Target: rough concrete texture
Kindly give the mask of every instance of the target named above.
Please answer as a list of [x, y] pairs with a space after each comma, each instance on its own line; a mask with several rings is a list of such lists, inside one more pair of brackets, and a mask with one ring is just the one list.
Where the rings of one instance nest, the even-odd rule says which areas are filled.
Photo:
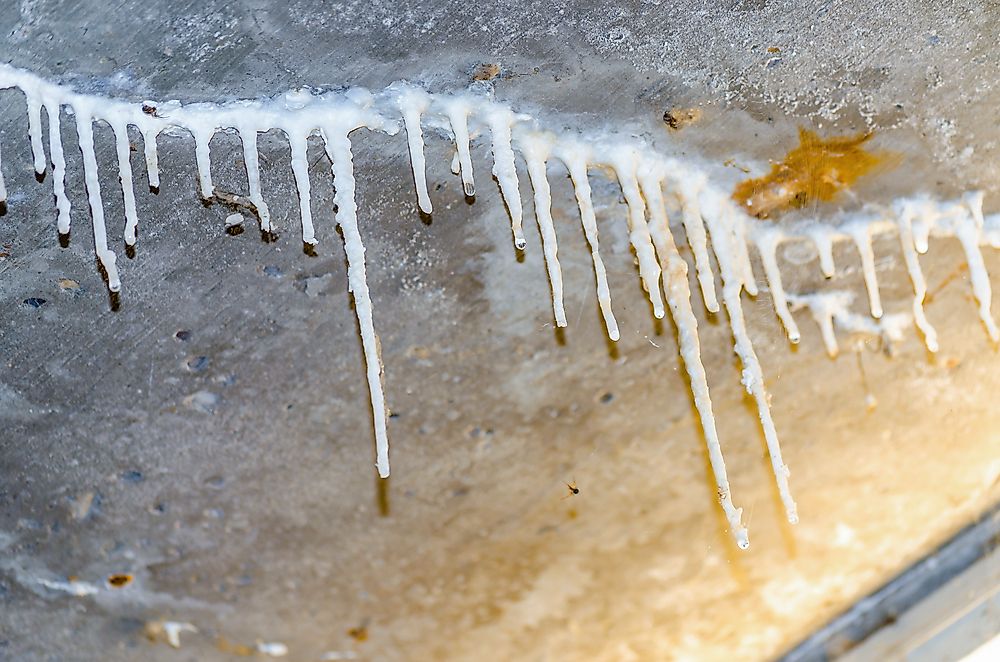
[[[1000, 360], [978, 323], [958, 242], [938, 241], [923, 261], [933, 295], [927, 312], [941, 334], [942, 353], [931, 358], [912, 329], [891, 357], [873, 340], [828, 360], [813, 322], [801, 316], [805, 339], [793, 350], [782, 335], [765, 292], [745, 304], [750, 328], [766, 373], [802, 522], [784, 524], [754, 411], [743, 397], [727, 324], [700, 311], [704, 351], [736, 502], [745, 507], [753, 547], [740, 553], [725, 531], [669, 320], [655, 324], [639, 287], [624, 227], [624, 208], [610, 184], [596, 184], [602, 240], [623, 337], [614, 350], [605, 339], [569, 182], [552, 176], [570, 328], [555, 335], [538, 237], [530, 222], [526, 258], [517, 260], [483, 145], [474, 151], [481, 184], [474, 204], [465, 203], [444, 140], [430, 140], [427, 159], [436, 209], [431, 223], [418, 215], [402, 138], [358, 137], [359, 203], [387, 375], [393, 474], [385, 484], [375, 479], [367, 393], [325, 159], [312, 145], [314, 204], [321, 243], [314, 258], [302, 253], [287, 146], [278, 134], [261, 138], [265, 194], [282, 231], [274, 244], [223, 232], [226, 209], [198, 202], [191, 140], [162, 140], [160, 194], [139, 191], [140, 242], [134, 259], [120, 259], [124, 290], [115, 312], [94, 263], [76, 139], [65, 133], [75, 230], [67, 248], [57, 242], [50, 189], [33, 178], [20, 95], [0, 95], [0, 134], [10, 201], [0, 224], [0, 353], [0, 658], [16, 660], [212, 660], [253, 653], [258, 642], [283, 642], [291, 660], [581, 660], [758, 659], [775, 656], [944, 539], [999, 497], [1000, 452], [994, 403]], [[311, 2], [26, 0], [0, 15], [3, 60], [86, 90], [133, 99], [217, 100], [271, 94], [299, 85], [380, 87], [405, 77], [438, 89], [461, 89], [483, 62], [501, 63], [496, 95], [563, 126], [628, 128], [670, 151], [720, 166], [728, 158], [759, 173], [793, 146], [798, 125], [829, 133], [875, 130], [875, 145], [901, 153], [904, 165], [861, 182], [852, 197], [812, 210], [822, 217], [840, 208], [923, 190], [946, 197], [973, 186], [985, 188], [987, 213], [1000, 209], [1000, 125], [997, 121], [1000, 12], [990, 3], [716, 2], [534, 3], [502, 8], [450, 1], [351, 3]], [[836, 278], [824, 282], [815, 264], [785, 265], [789, 290], [863, 289], [855, 251], [843, 245]], [[888, 311], [907, 309], [911, 292], [895, 239], [875, 245]], [[216, 184], [242, 192], [246, 180], [236, 138], [214, 142]], [[96, 129], [109, 220], [122, 218], [109, 130]], [[701, 121], [672, 133], [660, 119], [671, 106], [703, 108]], [[98, 593], [78, 598], [43, 585], [72, 577], [98, 586]], [[173, 650], [156, 627], [163, 620], [194, 624]], [[123, 589], [104, 583], [115, 572], [135, 576]], [[1000, 274], [1000, 255], [986, 253], [987, 267]]]

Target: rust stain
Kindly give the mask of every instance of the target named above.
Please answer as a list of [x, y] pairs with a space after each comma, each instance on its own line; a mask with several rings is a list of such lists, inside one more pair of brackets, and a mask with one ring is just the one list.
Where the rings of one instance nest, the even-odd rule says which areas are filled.
[[806, 205], [833, 200], [839, 193], [851, 187], [858, 179], [879, 167], [895, 165], [898, 159], [893, 153], [867, 151], [864, 144], [872, 137], [873, 133], [864, 133], [852, 136], [836, 136], [824, 139], [814, 132], [804, 128], [799, 128], [799, 145], [790, 151], [782, 161], [773, 164], [770, 172], [764, 177], [748, 179], [739, 183], [731, 196], [752, 216], [759, 218], [773, 218], [790, 209], [802, 208]]
[[224, 636], [219, 635], [216, 641], [216, 648], [222, 652], [228, 653], [236, 656], [245, 657], [253, 656], [257, 652], [255, 648], [247, 645], [228, 641]]
[[351, 628], [347, 631], [348, 635], [358, 642], [363, 642], [367, 640], [369, 636], [368, 627], [368, 619], [366, 619], [361, 625]]
[[130, 584], [133, 580], [133, 575], [125, 573], [118, 573], [108, 576], [107, 583], [114, 588], [122, 588]]

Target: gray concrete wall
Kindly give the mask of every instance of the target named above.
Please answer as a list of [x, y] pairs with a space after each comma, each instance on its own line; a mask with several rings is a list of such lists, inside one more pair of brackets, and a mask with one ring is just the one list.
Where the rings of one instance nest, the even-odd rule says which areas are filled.
[[[0, 93], [0, 142], [10, 200], [0, 224], [0, 418], [0, 656], [12, 659], [227, 659], [260, 641], [285, 643], [293, 660], [315, 660], [332, 651], [368, 659], [757, 659], [776, 655], [936, 544], [997, 498], [997, 421], [990, 405], [1000, 361], [979, 326], [957, 242], [941, 241], [924, 260], [943, 351], [930, 358], [913, 331], [890, 359], [874, 341], [831, 362], [808, 318], [801, 347], [788, 347], [765, 294], [744, 306], [764, 369], [803, 521], [794, 529], [783, 522], [754, 410], [744, 400], [727, 324], [699, 310], [703, 345], [734, 491], [752, 531], [753, 549], [741, 554], [724, 529], [670, 322], [655, 323], [639, 288], [615, 187], [598, 185], [599, 220], [623, 341], [610, 350], [596, 304], [588, 254], [567, 180], [552, 176], [570, 328], [554, 334], [540, 243], [532, 222], [524, 261], [516, 259], [485, 145], [474, 151], [481, 184], [474, 204], [466, 204], [444, 140], [429, 140], [428, 164], [436, 210], [430, 223], [417, 213], [404, 141], [375, 135], [358, 140], [359, 201], [392, 412], [393, 478], [380, 484], [373, 471], [367, 392], [339, 237], [333, 228], [331, 183], [318, 144], [310, 152], [320, 246], [313, 257], [302, 254], [287, 144], [276, 134], [260, 139], [265, 193], [279, 226], [277, 242], [223, 232], [224, 208], [199, 203], [190, 139], [161, 141], [162, 189], [151, 195], [135, 158], [141, 222], [137, 255], [121, 261], [123, 292], [115, 312], [94, 263], [78, 149], [66, 132], [74, 231], [66, 248], [57, 241], [49, 183], [34, 182], [20, 94]], [[273, 94], [298, 85], [382, 87], [404, 77], [440, 90], [464, 88], [478, 64], [500, 62], [496, 96], [561, 126], [626, 128], [669, 151], [719, 166], [728, 159], [759, 170], [794, 146], [798, 125], [831, 134], [875, 130], [874, 145], [903, 155], [903, 165], [858, 185], [855, 195], [816, 213], [922, 191], [944, 196], [983, 187], [989, 212], [998, 210], [997, 9], [983, 4], [894, 2], [873, 9], [854, 3], [533, 3], [501, 8], [466, 3], [38, 2], [9, 6], [0, 19], [4, 60], [82, 90], [131, 99], [222, 100]], [[863, 288], [854, 250], [841, 247], [834, 281], [825, 282], [814, 265], [786, 265], [789, 289]], [[886, 308], [907, 309], [911, 292], [895, 241], [876, 245]], [[246, 178], [235, 136], [213, 142], [215, 183], [242, 192]], [[97, 129], [108, 218], [116, 241], [120, 206], [109, 130]], [[703, 121], [676, 133], [662, 125], [665, 109], [702, 107]], [[102, 587], [94, 596], [72, 597], [39, 583], [74, 576]], [[172, 650], [155, 625], [166, 620], [197, 625]], [[102, 583], [113, 572], [135, 575], [122, 590]]]

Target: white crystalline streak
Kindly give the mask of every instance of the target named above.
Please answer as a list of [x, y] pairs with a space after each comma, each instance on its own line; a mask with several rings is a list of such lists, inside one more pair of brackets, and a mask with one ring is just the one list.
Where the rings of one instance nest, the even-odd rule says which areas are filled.
[[533, 133], [523, 135], [519, 144], [522, 155], [525, 159], [534, 195], [535, 214], [542, 239], [543, 253], [552, 291], [553, 309], [557, 327], [565, 327], [567, 324], [563, 301], [563, 283], [558, 257], [557, 239], [551, 214], [551, 196], [546, 170], [553, 140], [552, 136]]
[[826, 350], [831, 359], [839, 354], [839, 346], [836, 339], [835, 328], [848, 332], [878, 337], [890, 343], [901, 341], [903, 337], [903, 329], [912, 325], [913, 319], [910, 314], [900, 313], [885, 315], [876, 320], [853, 312], [849, 309], [855, 297], [852, 292], [837, 290], [809, 294], [789, 295], [789, 301], [795, 310], [806, 308], [819, 326]]
[[[517, 151], [526, 160], [558, 324], [563, 325], [562, 290], [546, 165], [551, 157], [563, 161], [573, 183], [583, 229], [591, 251], [599, 301], [609, 336], [616, 341], [620, 333], [612, 311], [606, 270], [598, 251], [598, 233], [588, 173], [590, 168], [611, 168], [626, 200], [629, 238], [639, 261], [639, 275], [658, 318], [664, 314], [659, 276], [678, 330], [681, 354], [692, 383], [692, 393], [706, 437], [721, 503], [739, 545], [747, 543], [738, 508], [732, 505], [703, 366], [685, 264], [669, 231], [664, 192], [677, 200], [706, 310], [720, 310], [708, 250], [709, 237], [722, 276], [722, 294], [748, 392], [755, 398], [780, 494], [790, 521], [797, 519], [760, 366], [746, 329], [741, 300], [742, 289], [753, 295], [758, 291], [749, 256], [749, 244], [754, 242], [760, 254], [776, 311], [793, 341], [800, 335], [790, 308], [807, 307], [820, 324], [828, 352], [837, 352], [834, 329], [899, 338], [910, 315], [882, 315], [872, 243], [874, 235], [897, 232], [914, 292], [912, 317], [932, 352], [937, 350], [937, 337], [922, 309], [927, 290], [916, 254], [929, 250], [929, 236], [957, 236], [964, 248], [980, 316], [991, 338], [1000, 336], [990, 312], [991, 288], [979, 245], [1000, 246], [1000, 215], [983, 218], [981, 194], [969, 194], [960, 201], [900, 200], [889, 210], [872, 208], [836, 224], [812, 222], [769, 229], [744, 214], [693, 162], [667, 158], [632, 138], [543, 133], [531, 118], [487, 97], [471, 93], [431, 94], [412, 84], [396, 83], [376, 98], [362, 90], [322, 93], [299, 89], [273, 99], [220, 104], [130, 103], [80, 94], [8, 65], [0, 65], [0, 89], [17, 87], [25, 94], [34, 167], [39, 174], [46, 170], [40, 116], [43, 105], [47, 112], [59, 233], [70, 231], [70, 205], [64, 191], [65, 161], [60, 132], [60, 108], [68, 105], [74, 112], [93, 224], [95, 250], [114, 292], [120, 288], [114, 253], [109, 247], [94, 143], [93, 122], [104, 122], [113, 128], [125, 206], [124, 243], [134, 243], [137, 218], [128, 147], [128, 126], [135, 126], [142, 135], [149, 186], [159, 187], [156, 139], [163, 130], [182, 129], [194, 138], [200, 193], [213, 199], [210, 144], [218, 130], [235, 130], [242, 140], [250, 200], [257, 209], [262, 230], [273, 229], [260, 184], [257, 133], [280, 128], [288, 138], [298, 193], [303, 242], [315, 243], [307, 157], [309, 138], [320, 132], [335, 175], [337, 215], [348, 257], [348, 280], [360, 326], [376, 435], [376, 463], [380, 476], [389, 475], [388, 447], [381, 363], [358, 220], [350, 133], [362, 127], [394, 135], [400, 127], [388, 117], [399, 117], [405, 127], [418, 203], [423, 212], [432, 211], [425, 174], [423, 126], [443, 130], [455, 140], [454, 170], [461, 174], [466, 195], [475, 194], [469, 141], [483, 130], [491, 131], [494, 173], [508, 209], [516, 247], [523, 250], [522, 210], [516, 164]], [[847, 296], [785, 295], [776, 251], [783, 242], [805, 240], [815, 243], [823, 275], [834, 277], [833, 243], [851, 240], [858, 249], [867, 288], [872, 319], [849, 311]]]
[[165, 621], [162, 626], [167, 642], [171, 647], [176, 649], [181, 647], [180, 634], [183, 632], [198, 633], [198, 629], [190, 623], [185, 622]]
[[84, 597], [97, 594], [100, 589], [96, 586], [90, 583], [77, 580], [59, 580], [37, 579], [40, 584], [51, 590], [62, 592], [78, 597]]
[[790, 295], [789, 300], [796, 309], [807, 308], [820, 328], [823, 341], [827, 352], [830, 357], [836, 357], [840, 351], [835, 334], [834, 325], [835, 318], [846, 310], [853, 300], [853, 294], [841, 291], [807, 295]]
[[255, 647], [258, 652], [269, 657], [283, 657], [289, 654], [288, 646], [281, 642], [257, 642]]

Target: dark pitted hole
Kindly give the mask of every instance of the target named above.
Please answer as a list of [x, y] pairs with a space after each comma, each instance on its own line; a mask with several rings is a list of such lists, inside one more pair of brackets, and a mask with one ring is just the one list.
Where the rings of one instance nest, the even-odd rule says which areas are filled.
[[47, 302], [47, 300], [42, 298], [35, 297], [31, 297], [24, 300], [23, 303], [24, 305], [35, 309], [39, 308]]
[[122, 472], [121, 475], [122, 480], [131, 483], [138, 483], [143, 481], [144, 477], [142, 472], [137, 470], [128, 470]]
[[600, 398], [600, 402], [604, 404], [610, 403], [614, 399], [614, 395], [609, 392], [603, 394]]
[[184, 342], [188, 341], [192, 336], [192, 331], [184, 329], [178, 331], [173, 335], [178, 340]]
[[206, 356], [191, 356], [186, 361], [186, 365], [187, 369], [193, 372], [201, 372], [207, 368], [210, 362], [209, 358]]

